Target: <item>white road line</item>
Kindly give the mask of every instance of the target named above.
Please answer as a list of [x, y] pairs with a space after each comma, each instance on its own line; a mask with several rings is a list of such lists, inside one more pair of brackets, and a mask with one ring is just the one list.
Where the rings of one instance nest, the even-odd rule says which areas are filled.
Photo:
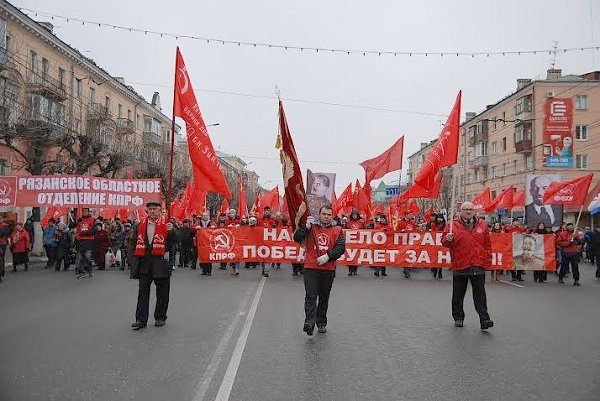
[[223, 335], [222, 334], [221, 339], [200, 381], [196, 387], [194, 393], [193, 401], [203, 401], [204, 397], [217, 370], [221, 363], [221, 361], [226, 352], [227, 347], [243, 314], [251, 298], [251, 292], [248, 292], [241, 303], [240, 307]]
[[266, 281], [266, 277], [263, 277], [259, 285], [238, 340], [233, 352], [222, 382], [216, 397], [214, 401], [228, 401], [241, 360], [242, 355], [244, 350], [257, 309], [260, 298]]
[[523, 287], [525, 286], [514, 283], [502, 280], [497, 280], [503, 283], [515, 286], [521, 288], [525, 288]]

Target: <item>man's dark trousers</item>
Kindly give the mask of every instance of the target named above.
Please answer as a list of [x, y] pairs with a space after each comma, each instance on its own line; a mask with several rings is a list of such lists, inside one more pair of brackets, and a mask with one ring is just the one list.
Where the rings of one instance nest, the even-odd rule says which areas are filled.
[[335, 271], [309, 269], [305, 268], [303, 276], [306, 294], [305, 297], [305, 324], [311, 327], [318, 326], [325, 326], [327, 323], [327, 312], [330, 293], [335, 276]]
[[570, 263], [574, 281], [579, 281], [579, 274], [578, 263], [579, 253], [563, 253], [561, 267], [559, 271], [559, 279], [563, 279], [569, 269], [569, 265]]
[[487, 302], [485, 290], [485, 274], [477, 274], [465, 275], [455, 274], [453, 277], [452, 312], [454, 320], [464, 320], [465, 315], [463, 307], [464, 300], [469, 280], [471, 280], [474, 304], [476, 310], [480, 318], [480, 322], [482, 322], [490, 319], [487, 309]]
[[153, 280], [156, 286], [156, 298], [157, 298], [154, 315], [155, 320], [161, 320], [165, 321], [167, 318], [166, 314], [168, 309], [170, 286], [170, 278], [153, 278], [151, 273], [146, 274], [140, 274], [139, 279], [139, 284], [138, 299], [136, 313], [136, 321], [144, 323], [148, 322], [150, 290]]

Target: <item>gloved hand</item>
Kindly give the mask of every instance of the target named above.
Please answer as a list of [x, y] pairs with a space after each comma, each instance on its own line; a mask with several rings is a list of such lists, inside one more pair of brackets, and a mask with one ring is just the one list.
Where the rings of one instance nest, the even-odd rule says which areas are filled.
[[312, 228], [311, 227], [315, 222], [315, 218], [312, 216], [308, 216], [306, 222], [306, 228], [308, 229]]
[[329, 257], [327, 253], [323, 255], [322, 255], [317, 258], [317, 262], [320, 267], [329, 261]]

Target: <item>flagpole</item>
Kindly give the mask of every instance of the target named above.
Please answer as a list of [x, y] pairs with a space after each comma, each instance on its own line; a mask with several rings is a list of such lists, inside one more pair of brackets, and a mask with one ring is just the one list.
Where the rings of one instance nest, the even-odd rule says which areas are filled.
[[580, 208], [580, 210], [578, 214], [577, 221], [576, 219], [575, 227], [571, 241], [574, 239], [576, 231], [577, 231], [578, 223], [579, 223], [583, 208], [583, 203]]
[[449, 213], [449, 219], [450, 225], [449, 232], [453, 234], [453, 225], [455, 206], [455, 194], [456, 190], [455, 190], [457, 179], [454, 165], [452, 168], [452, 184], [451, 203], [451, 207]]
[[169, 169], [168, 188], [166, 201], [167, 213], [169, 219], [171, 215], [170, 207], [172, 199], [173, 168], [174, 160], [174, 152], [175, 130], [175, 119], [176, 101], [175, 101], [177, 94], [177, 82], [176, 78], [177, 72], [177, 56], [178, 46], [176, 49], [176, 56], [175, 69], [174, 80], [173, 103], [172, 111], [171, 134], [170, 152]]

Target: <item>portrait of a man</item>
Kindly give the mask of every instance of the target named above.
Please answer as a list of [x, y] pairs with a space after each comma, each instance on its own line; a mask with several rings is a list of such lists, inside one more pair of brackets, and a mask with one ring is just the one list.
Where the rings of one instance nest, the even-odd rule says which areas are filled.
[[535, 229], [539, 223], [544, 223], [546, 227], [556, 227], [561, 225], [563, 220], [563, 205], [544, 205], [543, 200], [545, 192], [551, 182], [560, 181], [560, 175], [530, 175], [526, 177], [525, 222], [527, 227]]
[[513, 235], [513, 264], [515, 270], [545, 270], [544, 245], [543, 236], [539, 235], [522, 234]]
[[307, 179], [307, 198], [310, 215], [319, 218], [319, 211], [323, 205], [332, 204], [335, 179], [335, 174], [327, 173], [314, 173], [310, 170], [308, 170]]

